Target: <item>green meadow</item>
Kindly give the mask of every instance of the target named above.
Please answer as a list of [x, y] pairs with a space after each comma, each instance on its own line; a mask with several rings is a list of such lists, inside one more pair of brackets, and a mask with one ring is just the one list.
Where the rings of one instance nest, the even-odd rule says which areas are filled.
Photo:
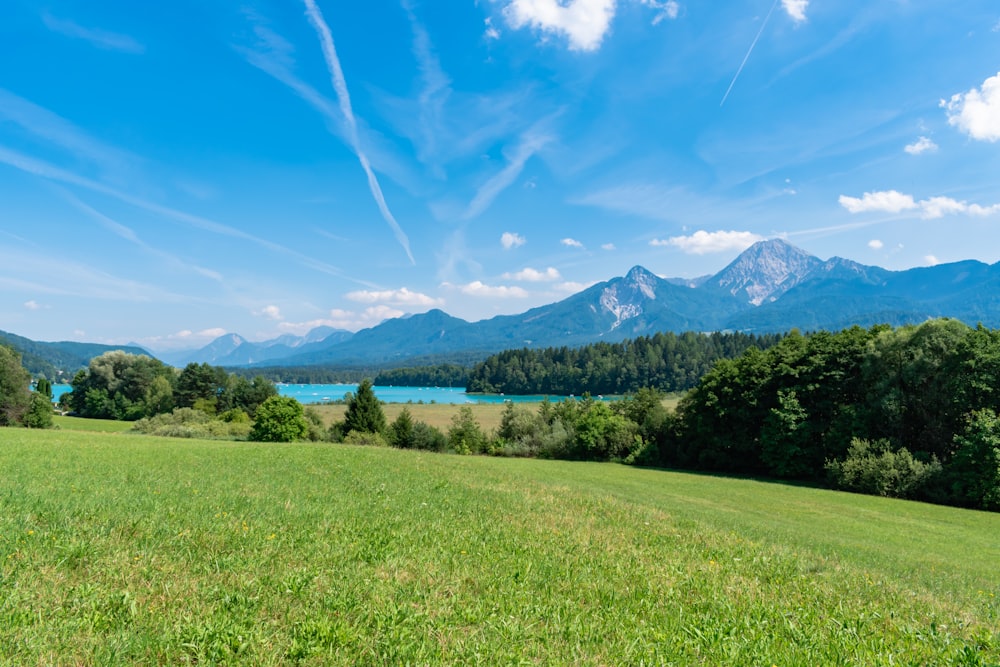
[[0, 430], [0, 665], [215, 664], [290, 665], [480, 664], [683, 665], [1000, 665], [1000, 515], [754, 481], [593, 464], [462, 456], [328, 444], [268, 444], [164, 439], [127, 434], [74, 431], [68, 421], [57, 431]]

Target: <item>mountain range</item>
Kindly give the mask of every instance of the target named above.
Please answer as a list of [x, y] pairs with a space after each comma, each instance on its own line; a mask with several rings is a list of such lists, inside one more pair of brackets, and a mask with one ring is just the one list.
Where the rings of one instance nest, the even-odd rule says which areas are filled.
[[594, 285], [563, 300], [518, 314], [498, 316], [478, 322], [468, 322], [439, 310], [393, 319], [353, 334], [347, 331], [313, 330], [303, 338], [287, 337], [253, 344], [230, 334], [187, 356], [186, 360], [234, 366], [253, 365], [309, 366], [314, 365], [400, 365], [409, 359], [444, 357], [458, 353], [486, 355], [506, 348], [575, 346], [603, 340], [616, 341], [662, 331], [743, 331], [759, 333], [799, 330], [837, 330], [854, 325], [919, 323], [933, 317], [948, 316], [973, 324], [1000, 327], [1000, 263], [991, 265], [972, 260], [895, 272], [837, 257], [824, 261], [778, 238], [755, 243], [716, 275], [694, 279], [662, 278], [637, 265], [625, 275]]
[[194, 361], [226, 366], [405, 366], [456, 358], [475, 359], [509, 348], [575, 346], [600, 341], [617, 341], [662, 331], [742, 331], [758, 333], [841, 329], [853, 325], [918, 323], [934, 317], [949, 316], [973, 325], [1000, 326], [1000, 263], [991, 265], [971, 260], [895, 272], [837, 257], [824, 261], [778, 238], [755, 243], [717, 274], [694, 279], [662, 278], [637, 265], [625, 275], [594, 285], [563, 300], [518, 314], [498, 316], [477, 322], [467, 322], [437, 309], [386, 321], [355, 333], [321, 326], [302, 337], [287, 336], [256, 343], [230, 333], [198, 350], [161, 355], [162, 360], [178, 366]]

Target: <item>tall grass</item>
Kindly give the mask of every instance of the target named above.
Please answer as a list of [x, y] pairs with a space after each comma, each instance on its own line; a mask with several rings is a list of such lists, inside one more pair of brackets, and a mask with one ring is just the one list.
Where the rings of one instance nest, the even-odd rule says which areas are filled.
[[1000, 538], [1000, 515], [747, 481], [632, 469], [614, 465], [464, 457], [326, 444], [269, 445], [160, 439], [142, 436], [5, 430], [0, 433], [0, 658], [1, 664], [512, 664], [983, 665], [1000, 663]]

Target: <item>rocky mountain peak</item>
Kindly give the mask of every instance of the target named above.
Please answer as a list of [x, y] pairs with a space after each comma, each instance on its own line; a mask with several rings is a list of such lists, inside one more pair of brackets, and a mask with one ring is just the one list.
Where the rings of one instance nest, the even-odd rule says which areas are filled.
[[612, 314], [616, 318], [611, 327], [611, 331], [617, 328], [625, 321], [640, 315], [644, 312], [644, 302], [656, 300], [656, 288], [661, 279], [643, 267], [635, 266], [622, 278], [610, 281], [601, 292], [599, 300], [601, 308]]
[[742, 253], [730, 264], [711, 279], [710, 283], [756, 306], [773, 301], [803, 280], [818, 267], [824, 264], [821, 260], [780, 239], [770, 239], [756, 243]]

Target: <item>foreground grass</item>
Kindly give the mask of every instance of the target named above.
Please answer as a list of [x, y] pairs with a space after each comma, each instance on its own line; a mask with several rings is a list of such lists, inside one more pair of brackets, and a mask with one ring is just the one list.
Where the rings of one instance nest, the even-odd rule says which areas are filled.
[[128, 431], [133, 426], [133, 422], [93, 419], [74, 417], [63, 415], [54, 415], [53, 420], [54, 426], [60, 429], [78, 431], [110, 433], [120, 433]]
[[746, 481], [630, 469], [621, 466], [450, 456], [335, 445], [267, 445], [2, 429], [0, 443], [0, 664], [240, 663], [247, 664], [502, 664], [979, 665], [1000, 663], [1000, 573], [1000, 515]]

